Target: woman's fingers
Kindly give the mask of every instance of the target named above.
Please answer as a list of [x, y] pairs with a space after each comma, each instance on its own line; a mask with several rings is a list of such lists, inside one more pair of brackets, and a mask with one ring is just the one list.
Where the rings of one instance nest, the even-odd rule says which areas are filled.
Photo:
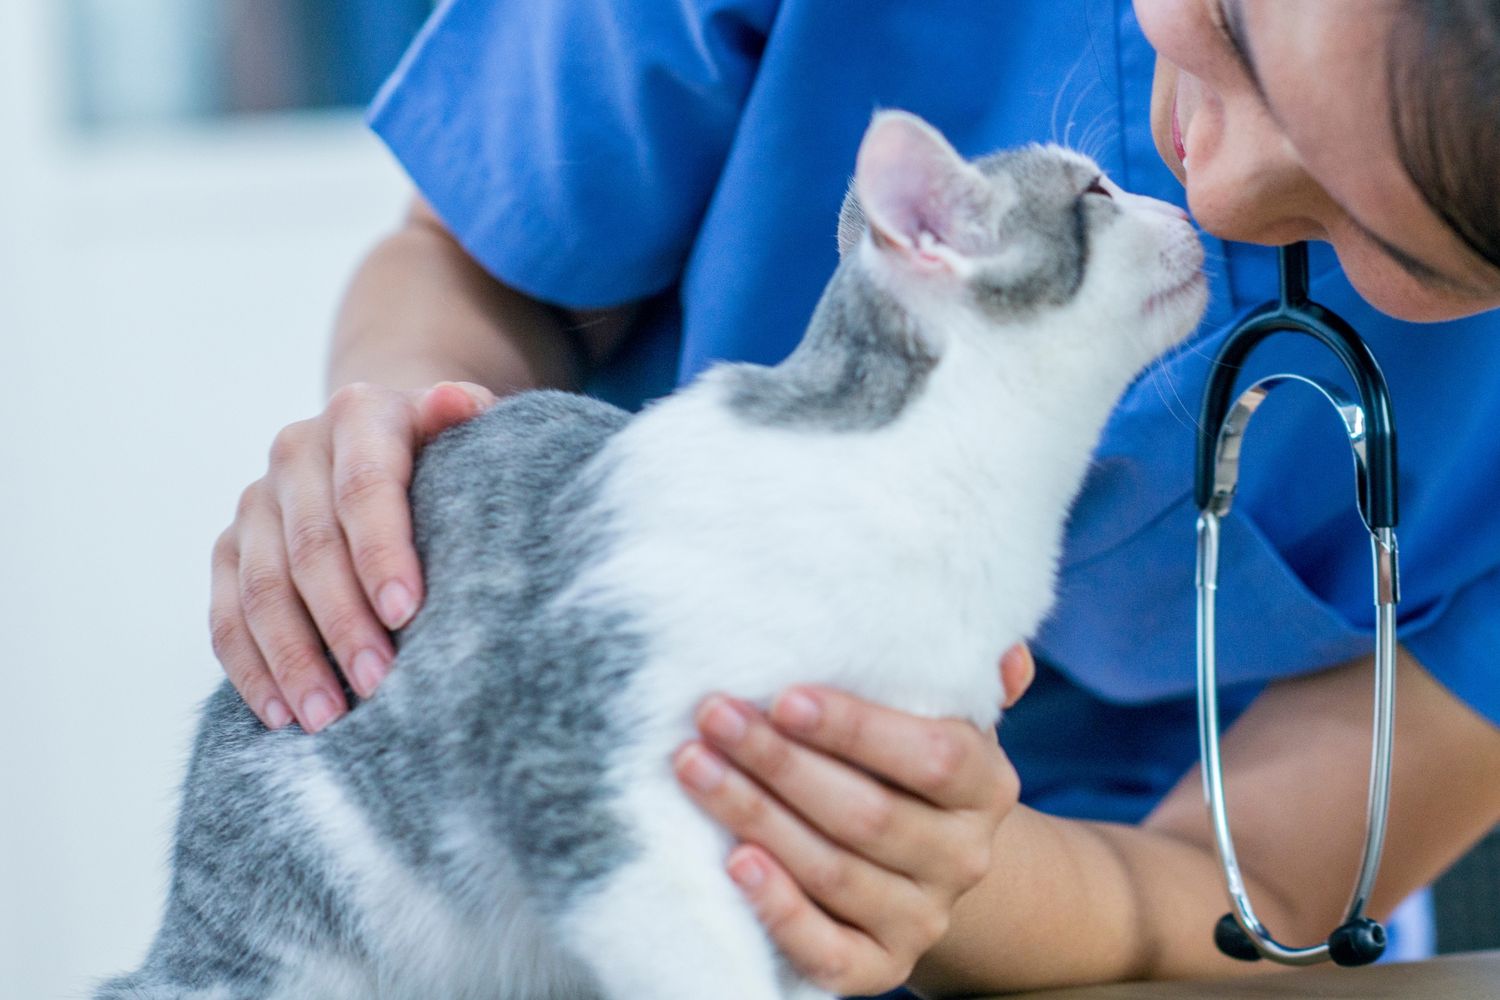
[[740, 840], [761, 846], [779, 861], [824, 914], [825, 922], [857, 926], [861, 934], [891, 945], [897, 952], [914, 954], [931, 942], [924, 937], [931, 925], [912, 916], [932, 910], [916, 883], [832, 842], [754, 782], [702, 744], [690, 743], [678, 753], [673, 766], [705, 811]]
[[496, 396], [488, 389], [472, 382], [440, 382], [425, 392], [418, 402], [417, 430], [422, 442], [429, 440], [448, 427], [467, 421], [496, 403]]
[[246, 703], [269, 729], [279, 729], [291, 722], [293, 717], [244, 620], [239, 597], [239, 556], [233, 527], [222, 534], [214, 548], [212, 564], [210, 631], [213, 648], [229, 679]]
[[411, 620], [421, 600], [422, 577], [413, 545], [408, 495], [415, 452], [419, 445], [412, 406], [405, 396], [377, 386], [355, 384], [341, 388], [330, 401], [328, 413], [332, 420], [332, 491], [334, 507], [352, 558], [353, 569], [370, 603], [387, 629], [396, 630]]
[[1008, 649], [1002, 657], [1000, 665], [1005, 709], [1009, 708], [1016, 704], [1029, 688], [1035, 677], [1036, 669], [1034, 660], [1027, 646], [1022, 643]]
[[440, 430], [476, 415], [495, 401], [490, 391], [471, 383], [441, 383], [430, 390], [404, 392], [364, 383], [338, 389], [321, 415], [286, 427], [272, 444], [269, 473], [245, 491], [234, 521], [215, 548], [211, 623], [215, 650], [232, 682], [268, 726], [284, 725], [294, 715], [308, 731], [317, 731], [347, 710], [346, 698], [324, 651], [330, 651], [353, 690], [370, 697], [391, 668], [395, 653], [388, 631], [408, 624], [423, 598], [422, 575], [413, 543], [408, 491], [417, 450]]
[[911, 972], [899, 958], [857, 928], [833, 919], [810, 899], [799, 883], [769, 852], [753, 844], [743, 844], [732, 852], [726, 865], [731, 878], [739, 886], [780, 952], [801, 973], [822, 988], [841, 995], [882, 993], [901, 985]]
[[996, 787], [997, 762], [1003, 758], [993, 735], [959, 719], [924, 719], [828, 688], [798, 687], [790, 689], [773, 702], [769, 715], [777, 727], [801, 742], [854, 764], [940, 808], [982, 810], [992, 809], [1006, 789]]
[[[828, 838], [887, 869], [918, 879], [938, 876], [946, 862], [944, 847], [952, 833], [948, 815], [923, 801], [901, 794], [861, 770], [786, 738], [751, 708], [720, 695], [705, 700], [697, 715], [697, 725], [719, 751], [754, 780], [774, 791], [777, 797]], [[744, 831], [731, 827], [731, 831], [744, 836]]]
[[301, 453], [288, 473], [279, 479], [278, 502], [291, 579], [319, 634], [353, 688], [362, 698], [371, 696], [389, 671], [395, 650], [383, 625], [378, 621], [354, 572], [347, 543], [336, 512], [328, 470], [332, 462], [326, 448], [312, 442]]
[[240, 528], [238, 578], [239, 600], [248, 629], [287, 705], [306, 731], [317, 732], [347, 710], [347, 703], [326, 656], [323, 643], [294, 586], [281, 531], [281, 513], [261, 481], [247, 490], [236, 521]]
[[[691, 742], [675, 759], [679, 778], [702, 808], [739, 840], [764, 850], [763, 864], [743, 859], [736, 879], [757, 901], [757, 910], [797, 966], [832, 989], [875, 992], [903, 981], [920, 957], [946, 933], [954, 903], [987, 874], [996, 827], [1016, 801], [1020, 782], [991, 734], [960, 720], [920, 718], [824, 688], [795, 688], [774, 703], [774, 724], [748, 704], [716, 694], [702, 704], [695, 720], [710, 747]], [[863, 977], [872, 975], [880, 982], [871, 990]]]

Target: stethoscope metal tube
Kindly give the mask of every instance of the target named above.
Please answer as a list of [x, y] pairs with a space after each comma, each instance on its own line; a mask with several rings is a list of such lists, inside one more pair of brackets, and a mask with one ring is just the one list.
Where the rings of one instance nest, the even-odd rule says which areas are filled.
[[[1373, 355], [1344, 320], [1309, 299], [1306, 244], [1281, 249], [1281, 295], [1253, 312], [1225, 340], [1211, 368], [1199, 428], [1194, 498], [1200, 510], [1197, 526], [1197, 666], [1199, 732], [1205, 796], [1232, 909], [1215, 927], [1215, 941], [1222, 952], [1245, 961], [1265, 957], [1287, 965], [1308, 965], [1331, 959], [1340, 965], [1360, 965], [1375, 961], [1386, 947], [1383, 927], [1364, 915], [1373, 890], [1385, 838], [1394, 719], [1396, 605], [1399, 600], [1395, 438], [1388, 388]], [[1232, 507], [1243, 437], [1252, 416], [1271, 391], [1291, 383], [1315, 389], [1334, 406], [1342, 421], [1354, 455], [1359, 508], [1371, 539], [1376, 630], [1374, 718], [1365, 846], [1344, 921], [1323, 943], [1309, 947], [1288, 947], [1275, 940], [1255, 914], [1244, 883], [1229, 826], [1220, 752], [1215, 623], [1221, 520]], [[1255, 382], [1230, 403], [1235, 380], [1247, 356], [1258, 343], [1277, 331], [1311, 335], [1340, 358], [1355, 383], [1359, 397], [1357, 404], [1327, 382], [1293, 374], [1274, 375]]]

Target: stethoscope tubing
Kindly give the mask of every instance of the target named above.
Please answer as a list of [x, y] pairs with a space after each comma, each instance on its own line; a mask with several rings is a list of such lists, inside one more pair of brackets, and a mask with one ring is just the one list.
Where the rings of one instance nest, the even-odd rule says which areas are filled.
[[[1287, 965], [1313, 965], [1331, 958], [1329, 941], [1310, 947], [1289, 947], [1276, 940], [1254, 912], [1238, 861], [1230, 826], [1220, 750], [1221, 740], [1217, 689], [1215, 613], [1220, 522], [1218, 513], [1202, 512], [1198, 521], [1198, 564], [1200, 568], [1197, 590], [1198, 677], [1198, 714], [1204, 793], [1235, 922], [1259, 956]], [[1373, 705], [1373, 732], [1366, 820], [1367, 834], [1354, 889], [1345, 911], [1344, 926], [1361, 923], [1375, 886], [1385, 840], [1393, 746], [1393, 726], [1395, 698], [1395, 601], [1390, 600], [1377, 604], [1375, 690]], [[1371, 538], [1376, 562], [1383, 561], [1385, 552], [1395, 550], [1393, 530], [1382, 527]]]
[[[1254, 311], [1225, 340], [1210, 372], [1199, 429], [1195, 492], [1199, 510], [1196, 551], [1198, 723], [1205, 799], [1232, 910], [1215, 928], [1215, 941], [1224, 953], [1247, 961], [1263, 957], [1286, 965], [1310, 965], [1330, 959], [1345, 966], [1373, 962], [1385, 949], [1384, 929], [1365, 915], [1377, 879], [1386, 833], [1394, 733], [1396, 609], [1399, 598], [1399, 561], [1396, 537], [1396, 442], [1388, 388], [1372, 353], [1342, 318], [1308, 299], [1306, 246], [1298, 244], [1281, 249], [1281, 298]], [[1364, 849], [1343, 923], [1322, 944], [1289, 948], [1275, 939], [1253, 911], [1230, 831], [1220, 748], [1215, 619], [1219, 572], [1221, 521], [1231, 508], [1238, 476], [1240, 451], [1250, 419], [1271, 391], [1288, 383], [1313, 387], [1333, 405], [1343, 421], [1354, 457], [1360, 513], [1371, 536], [1373, 598], [1376, 610], [1373, 728]], [[1351, 402], [1339, 389], [1320, 380], [1286, 373], [1260, 379], [1231, 401], [1235, 380], [1251, 349], [1277, 331], [1301, 333], [1320, 341], [1339, 357], [1355, 383], [1360, 402]]]

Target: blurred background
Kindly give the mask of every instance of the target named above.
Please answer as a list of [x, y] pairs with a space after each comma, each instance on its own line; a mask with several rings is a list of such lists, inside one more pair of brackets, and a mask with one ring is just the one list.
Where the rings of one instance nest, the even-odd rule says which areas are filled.
[[239, 491], [264, 471], [266, 449], [279, 427], [322, 409], [322, 359], [336, 301], [360, 253], [396, 222], [408, 190], [400, 172], [360, 122], [360, 112], [430, 10], [429, 0], [0, 0], [0, 504], [0, 651], [7, 713], [0, 725], [0, 998], [22, 1000], [85, 996], [94, 980], [137, 964], [156, 924], [165, 889], [165, 852], [195, 706], [219, 679], [206, 626], [209, 548], [231, 517]]

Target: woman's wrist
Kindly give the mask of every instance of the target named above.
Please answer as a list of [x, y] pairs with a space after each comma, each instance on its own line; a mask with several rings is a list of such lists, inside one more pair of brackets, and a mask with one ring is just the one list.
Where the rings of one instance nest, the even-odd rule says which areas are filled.
[[1092, 934], [1077, 942], [1065, 939], [1076, 933], [1064, 928], [1095, 924], [1108, 915], [1082, 913], [1081, 898], [1098, 890], [1097, 876], [1074, 841], [1086, 832], [1067, 828], [1074, 824], [1017, 805], [996, 830], [990, 873], [956, 903], [950, 932], [920, 960], [912, 976], [911, 986], [925, 997], [943, 997], [1100, 981], [1124, 977], [1089, 974], [1098, 965], [1094, 955], [1102, 943]]
[[1221, 957], [1212, 947], [1210, 929], [1224, 908], [1220, 877], [1212, 855], [1199, 844], [1140, 827], [1064, 819], [1019, 806], [997, 828], [991, 872], [955, 906], [950, 933], [919, 962], [911, 986], [928, 998], [1120, 981], [1234, 974], [1251, 970]]

